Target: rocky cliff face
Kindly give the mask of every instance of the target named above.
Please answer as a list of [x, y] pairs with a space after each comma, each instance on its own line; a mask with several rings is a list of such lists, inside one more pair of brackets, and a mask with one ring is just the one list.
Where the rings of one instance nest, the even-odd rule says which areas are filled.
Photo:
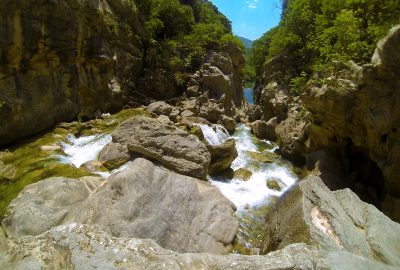
[[[141, 12], [131, 0], [107, 0], [101, 1], [69, 0], [44, 2], [38, 0], [17, 2], [8, 0], [0, 2], [0, 145], [4, 145], [47, 129], [62, 121], [72, 121], [79, 117], [84, 119], [96, 117], [102, 113], [120, 110], [125, 104], [148, 103], [152, 100], [173, 98], [179, 94], [173, 72], [166, 66], [159, 66], [158, 59], [163, 55], [146, 35]], [[227, 45], [223, 53], [209, 52], [204, 67], [195, 75], [194, 83], [200, 85], [200, 93], [208, 92], [210, 98], [221, 99], [226, 114], [234, 116], [236, 108], [241, 107], [243, 102], [240, 71], [245, 63], [239, 49], [233, 45]]]
[[[305, 106], [312, 114], [312, 122], [308, 129], [309, 137], [309, 146], [311, 150], [332, 146], [342, 149], [349, 157], [347, 169], [351, 177], [350, 181], [355, 185], [362, 184], [369, 194], [377, 202], [390, 214], [395, 215], [396, 219], [400, 219], [399, 213], [394, 212], [400, 201], [400, 136], [399, 132], [400, 124], [400, 97], [399, 93], [400, 85], [399, 75], [400, 65], [400, 25], [392, 29], [387, 37], [380, 41], [370, 64], [360, 67], [354, 64], [342, 69], [329, 79], [327, 84], [320, 87], [315, 87], [310, 89], [304, 99]], [[376, 190], [371, 192], [367, 189]]]
[[400, 220], [400, 215], [397, 209], [400, 203], [400, 170], [398, 165], [400, 160], [400, 138], [399, 134], [400, 102], [400, 96], [397, 92], [400, 88], [399, 73], [400, 63], [400, 25], [392, 29], [387, 37], [380, 41], [370, 64], [359, 66], [352, 62], [347, 64], [336, 63], [336, 71], [319, 86], [309, 86], [299, 101], [290, 99], [285, 103], [287, 113], [284, 119], [273, 101], [279, 96], [279, 86], [275, 86], [275, 90], [270, 95], [266, 95], [271, 87], [265, 87], [260, 93], [264, 116], [277, 116], [281, 121], [275, 129], [283, 154], [295, 161], [307, 162], [310, 169], [317, 167], [322, 178], [333, 188], [350, 187], [361, 195], [364, 200], [375, 204], [396, 220]]
[[122, 107], [124, 97], [129, 89], [135, 88], [135, 78], [141, 70], [142, 56], [137, 36], [143, 32], [138, 16], [136, 7], [130, 1], [118, 0], [98, 1], [64, 0], [55, 2], [31, 1], [1, 1], [0, 6], [0, 121], [0, 144], [5, 144], [17, 139], [46, 129], [61, 121], [69, 121], [79, 117], [93, 117], [96, 113], [116, 110]]
[[[220, 108], [221, 113], [234, 118], [240, 114], [239, 110], [244, 106], [244, 95], [240, 73], [245, 64], [244, 59], [240, 50], [235, 44], [229, 44], [224, 48], [224, 52], [209, 52], [206, 58], [204, 65], [192, 76], [185, 94], [189, 97], [197, 97], [202, 96], [207, 98], [204, 103], [204, 107], [214, 106], [210, 103], [217, 103]], [[212, 122], [217, 122], [221, 116], [212, 117], [203, 114], [203, 117]], [[203, 110], [207, 111], [207, 107]]]

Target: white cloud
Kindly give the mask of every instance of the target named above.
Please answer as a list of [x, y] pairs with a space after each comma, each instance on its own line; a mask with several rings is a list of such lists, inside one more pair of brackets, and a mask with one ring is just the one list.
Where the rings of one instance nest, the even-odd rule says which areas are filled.
[[251, 1], [246, 1], [247, 7], [252, 9], [256, 9], [257, 8], [257, 4], [258, 0], [249, 0]]

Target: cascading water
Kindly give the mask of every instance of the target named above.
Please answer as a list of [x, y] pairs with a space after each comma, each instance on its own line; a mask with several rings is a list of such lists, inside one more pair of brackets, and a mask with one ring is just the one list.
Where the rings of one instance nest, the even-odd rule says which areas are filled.
[[[235, 171], [242, 168], [249, 170], [252, 174], [250, 178], [246, 181], [237, 178], [229, 179], [221, 177], [209, 177], [210, 183], [215, 186], [229, 199], [236, 205], [240, 224], [239, 233], [237, 237], [237, 241], [248, 250], [257, 246], [257, 241], [260, 241], [260, 234], [263, 230], [265, 211], [268, 206], [279, 197], [297, 181], [297, 176], [290, 171], [288, 164], [276, 157], [279, 162], [269, 163], [263, 163], [256, 160], [250, 156], [250, 152], [260, 154], [267, 153], [272, 153], [278, 148], [272, 143], [265, 140], [260, 140], [251, 134], [250, 128], [244, 125], [239, 124], [233, 137], [235, 139], [238, 152], [238, 157], [232, 164], [231, 168]], [[217, 128], [216, 126], [210, 127], [206, 125], [198, 125], [200, 126], [207, 141], [211, 144], [219, 144], [229, 138], [228, 133], [220, 126]], [[268, 178], [279, 182], [282, 189], [279, 191], [268, 188], [267, 183]]]
[[61, 143], [63, 151], [67, 155], [60, 157], [61, 161], [68, 163], [72, 163], [75, 167], [79, 168], [83, 164], [88, 161], [95, 160], [97, 159], [98, 154], [105, 145], [112, 141], [111, 135], [107, 134], [103, 134], [87, 136], [82, 136], [78, 138], [71, 134], [67, 138], [67, 142]]
[[[252, 174], [250, 178], [246, 181], [242, 180], [238, 178], [228, 179], [220, 177], [209, 177], [210, 183], [215, 186], [230, 200], [236, 205], [238, 217], [240, 222], [239, 231], [236, 239], [235, 252], [246, 253], [259, 245], [262, 238], [262, 234], [264, 230], [263, 224], [265, 223], [265, 211], [271, 204], [297, 181], [295, 174], [291, 172], [289, 164], [282, 160], [277, 156], [273, 163], [260, 162], [252, 157], [251, 153], [261, 154], [272, 153], [277, 149], [276, 145], [266, 140], [260, 140], [251, 134], [250, 128], [244, 125], [239, 124], [233, 137], [235, 140], [238, 153], [237, 159], [233, 162], [231, 167], [235, 171], [242, 168], [249, 170]], [[96, 160], [101, 149], [112, 140], [111, 135], [107, 134], [99, 134], [88, 136], [82, 136], [78, 138], [72, 135], [69, 135], [66, 142], [61, 143], [64, 155], [58, 156], [61, 162], [72, 164], [78, 168], [87, 161]], [[220, 125], [210, 125], [197, 124], [201, 129], [206, 140], [212, 145], [218, 145], [230, 138], [229, 133]], [[279, 182], [281, 189], [280, 191], [268, 188], [267, 183], [268, 178]], [[105, 178], [109, 177], [111, 174], [124, 169], [129, 163], [111, 172], [94, 172]]]
[[[59, 160], [64, 163], [71, 164], [78, 168], [84, 163], [89, 161], [96, 160], [102, 148], [107, 144], [113, 140], [110, 134], [102, 134], [87, 136], [82, 136], [78, 138], [71, 134], [67, 138], [67, 142], [63, 142], [61, 143], [63, 151], [66, 155], [58, 155]], [[131, 162], [128, 162], [120, 167], [111, 171], [95, 171], [94, 173], [104, 178], [108, 178], [112, 174], [116, 172], [120, 171], [126, 168]]]

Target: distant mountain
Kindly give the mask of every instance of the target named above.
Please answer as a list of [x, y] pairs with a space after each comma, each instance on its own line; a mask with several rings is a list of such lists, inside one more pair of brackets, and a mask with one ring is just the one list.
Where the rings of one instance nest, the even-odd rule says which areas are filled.
[[253, 41], [243, 37], [238, 36], [238, 37], [244, 44], [247, 49], [251, 48], [253, 43]]

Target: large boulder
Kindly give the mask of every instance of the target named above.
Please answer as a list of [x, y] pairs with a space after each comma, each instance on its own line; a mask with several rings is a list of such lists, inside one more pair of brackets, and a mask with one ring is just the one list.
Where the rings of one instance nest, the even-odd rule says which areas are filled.
[[77, 208], [79, 209], [80, 204], [90, 196], [101, 184], [103, 180], [102, 178], [84, 177], [80, 179], [73, 179], [61, 177], [56, 177], [43, 180], [28, 186], [22, 191], [17, 198], [12, 201], [8, 208], [9, 214], [2, 222], [3, 229], [8, 236], [20, 237], [38, 235], [50, 229], [63, 223], [65, 216]]
[[147, 110], [148, 112], [153, 113], [159, 115], [164, 115], [169, 116], [175, 108], [171, 105], [170, 105], [163, 101], [159, 101], [152, 103], [149, 106], [148, 104]]
[[273, 117], [277, 117], [280, 122], [286, 118], [289, 106], [290, 100], [288, 92], [283, 87], [279, 86], [277, 82], [272, 82], [263, 87], [260, 92], [260, 96], [257, 102], [261, 105], [262, 113], [262, 120], [267, 121]]
[[141, 74], [142, 64], [142, 57], [140, 36], [145, 33], [136, 7], [129, 1], [122, 0], [104, 1], [65, 0], [55, 1], [23, 0], [19, 1], [5, 0], [0, 2], [0, 64], [0, 145], [7, 144], [19, 139], [45, 130], [62, 121], [72, 121], [79, 116], [83, 118], [99, 116], [102, 112], [115, 111], [122, 108], [128, 91], [135, 88], [135, 80]]
[[124, 164], [129, 161], [131, 157], [128, 150], [126, 146], [116, 143], [111, 142], [106, 145], [100, 152], [98, 158], [99, 162], [105, 167], [110, 170], [116, 169]]
[[346, 251], [355, 255], [373, 260], [375, 259], [395, 267], [400, 267], [400, 224], [394, 222], [387, 217], [373, 206], [363, 202], [352, 192], [348, 189], [332, 192], [325, 186], [320, 178], [311, 175], [287, 193], [281, 202], [276, 206], [275, 211], [270, 211], [264, 241], [263, 252], [280, 249], [292, 243], [302, 242], [316, 246], [328, 252]]
[[261, 139], [266, 139], [272, 141], [276, 141], [277, 139], [275, 132], [275, 128], [276, 128], [278, 122], [276, 117], [274, 117], [267, 122], [260, 120], [258, 120], [252, 123], [251, 126], [252, 133], [257, 137]]
[[205, 182], [189, 177], [177, 174], [156, 166], [150, 161], [138, 158], [124, 170], [113, 175], [100, 186], [88, 185], [93, 182], [82, 179], [51, 178], [26, 187], [19, 197], [12, 202], [9, 209], [9, 214], [2, 222], [7, 235], [19, 237], [40, 234], [51, 228], [62, 224], [77, 223], [92, 224], [98, 226], [110, 235], [118, 237], [152, 239], [162, 246], [180, 252], [197, 252], [226, 253], [230, 251], [238, 226], [235, 214], [235, 206], [220, 193], [218, 189]]
[[238, 157], [238, 153], [236, 148], [235, 139], [228, 139], [223, 143], [219, 145], [208, 145], [207, 147], [211, 155], [211, 162], [209, 170], [210, 175], [214, 175], [222, 172], [229, 168], [234, 160]]
[[293, 108], [288, 114], [288, 118], [280, 123], [276, 126], [275, 131], [280, 147], [280, 152], [282, 155], [290, 160], [300, 164], [305, 163], [305, 143], [308, 138], [307, 128], [309, 124], [309, 121], [301, 116], [301, 113], [297, 110]]
[[208, 173], [208, 169], [211, 158], [206, 146], [195, 136], [172, 125], [164, 123], [156, 119], [145, 117], [135, 117], [124, 122], [113, 132], [112, 137], [113, 142], [126, 146], [131, 153], [139, 154], [158, 162], [164, 166], [182, 174], [201, 179], [205, 179]]

